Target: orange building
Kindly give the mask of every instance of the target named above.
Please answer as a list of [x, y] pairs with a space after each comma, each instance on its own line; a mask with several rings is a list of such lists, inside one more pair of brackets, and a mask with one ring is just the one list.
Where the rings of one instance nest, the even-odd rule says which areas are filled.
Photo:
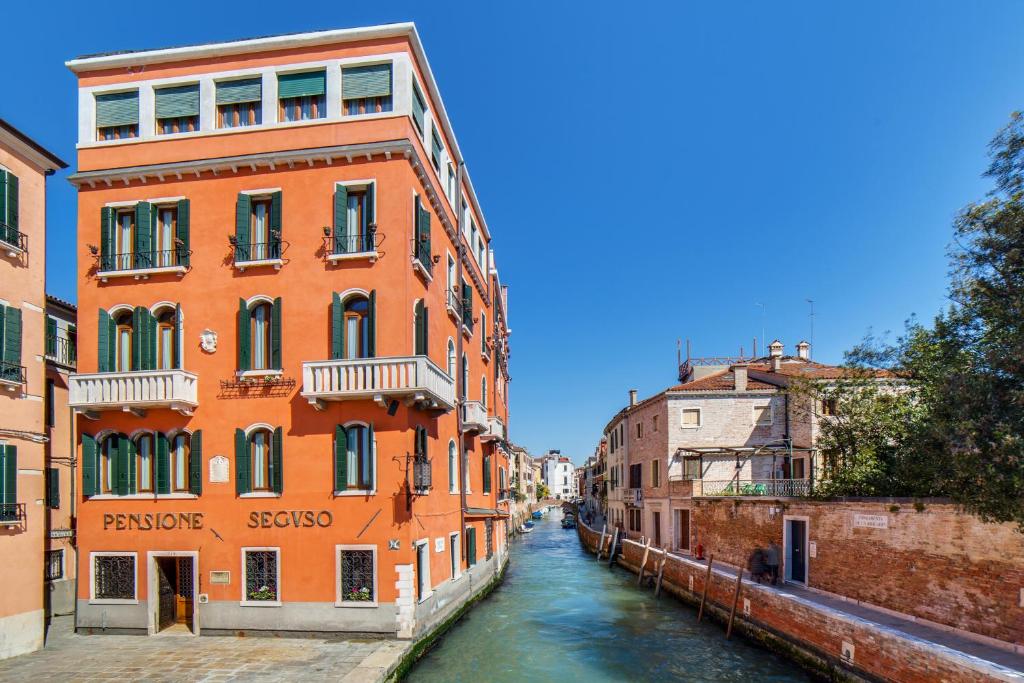
[[67, 63], [79, 83], [79, 168], [71, 179], [79, 187], [79, 371], [70, 378], [70, 404], [79, 412], [79, 580], [78, 629], [154, 633], [167, 627], [194, 632], [367, 632], [416, 638], [451, 613], [499, 573], [507, 556], [507, 304], [490, 249], [490, 235], [415, 27], [402, 24], [78, 58]]
[[45, 493], [47, 432], [44, 425], [45, 365], [45, 258], [46, 236], [45, 194], [47, 177], [67, 165], [0, 118], [0, 558], [4, 558], [3, 588], [0, 592], [0, 659], [42, 648], [44, 632], [44, 587], [43, 558], [46, 521]]

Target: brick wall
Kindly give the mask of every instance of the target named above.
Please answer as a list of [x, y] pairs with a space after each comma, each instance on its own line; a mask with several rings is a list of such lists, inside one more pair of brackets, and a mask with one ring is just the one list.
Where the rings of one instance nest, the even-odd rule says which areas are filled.
[[[782, 545], [784, 516], [807, 516], [810, 541], [816, 546], [814, 556], [808, 558], [808, 586], [928, 620], [1016, 644], [1024, 644], [1024, 610], [1020, 603], [1024, 580], [1024, 537], [1010, 524], [987, 524], [946, 504], [926, 504], [919, 512], [912, 503], [868, 501], [830, 502], [722, 499], [695, 501], [693, 519], [696, 535], [706, 554], [713, 553], [716, 560], [744, 567], [754, 546], [765, 547], [770, 539]], [[863, 521], [884, 524], [885, 528], [863, 527]], [[862, 524], [854, 523], [859, 514]]]

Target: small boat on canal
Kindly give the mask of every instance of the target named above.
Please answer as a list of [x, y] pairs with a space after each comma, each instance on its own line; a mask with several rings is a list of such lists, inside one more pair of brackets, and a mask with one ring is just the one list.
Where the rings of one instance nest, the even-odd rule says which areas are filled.
[[572, 514], [568, 514], [562, 519], [561, 525], [563, 529], [572, 529], [576, 528], [576, 522], [574, 517]]
[[543, 515], [543, 512], [539, 510], [532, 512], [532, 518], [538, 520], [542, 519]]

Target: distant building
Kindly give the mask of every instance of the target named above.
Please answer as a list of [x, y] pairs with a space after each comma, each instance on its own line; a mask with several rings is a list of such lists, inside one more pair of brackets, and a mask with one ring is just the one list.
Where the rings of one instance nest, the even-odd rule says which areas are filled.
[[557, 499], [567, 500], [572, 498], [575, 487], [574, 466], [568, 457], [561, 456], [560, 451], [550, 451], [541, 457], [542, 469], [542, 477], [549, 490], [549, 495]]

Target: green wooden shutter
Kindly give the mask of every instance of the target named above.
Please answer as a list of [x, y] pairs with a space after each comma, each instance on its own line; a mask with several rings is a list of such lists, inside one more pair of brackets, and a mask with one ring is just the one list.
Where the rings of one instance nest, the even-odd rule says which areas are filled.
[[242, 429], [235, 429], [235, 443], [236, 491], [239, 495], [251, 492], [251, 485], [250, 481], [251, 473], [251, 467], [248, 441], [244, 432]]
[[180, 244], [176, 245], [176, 251], [177, 259], [175, 263], [182, 266], [190, 267], [190, 203], [188, 199], [183, 199], [178, 201], [177, 208], [177, 214], [176, 237]]
[[55, 356], [57, 352], [57, 325], [56, 320], [48, 315], [45, 322], [46, 328], [45, 351], [46, 355]]
[[272, 490], [277, 493], [282, 493], [283, 489], [283, 427], [277, 427], [273, 433], [273, 442], [272, 465], [273, 469], [271, 479]]
[[344, 491], [347, 487], [347, 434], [345, 428], [341, 425], [336, 425], [335, 431], [334, 452], [334, 491]]
[[472, 287], [464, 281], [462, 285], [463, 307], [463, 312], [462, 321], [471, 331], [473, 326], [472, 317], [473, 306], [472, 295]]
[[0, 223], [7, 223], [7, 187], [9, 174], [0, 168]]
[[52, 467], [48, 467], [45, 474], [46, 488], [46, 506], [49, 508], [60, 508], [60, 485], [59, 472], [58, 468]]
[[137, 446], [135, 442], [129, 438], [122, 439], [121, 446], [127, 450], [128, 485], [126, 490], [128, 494], [133, 494], [137, 493]]
[[271, 334], [271, 368], [278, 370], [282, 369], [282, 355], [281, 351], [282, 343], [282, 300], [280, 296], [274, 299], [272, 307]]
[[373, 488], [376, 488], [376, 477], [375, 479], [376, 460], [377, 454], [375, 444], [375, 434], [373, 422], [371, 422], [368, 427], [368, 435], [369, 463], [370, 465], [368, 475], [368, 480]]
[[428, 210], [421, 203], [420, 210], [421, 214], [420, 219], [421, 224], [419, 234], [422, 241], [422, 252], [425, 256], [425, 260], [421, 259], [422, 263], [426, 267], [428, 271], [432, 270], [431, 255], [431, 216]]
[[5, 311], [3, 323], [3, 347], [0, 359], [14, 365], [21, 365], [22, 321], [22, 314], [21, 309], [8, 306]]
[[467, 562], [468, 566], [474, 566], [476, 563], [476, 530], [474, 526], [467, 529]]
[[348, 251], [347, 214], [347, 206], [348, 192], [345, 186], [338, 185], [335, 190], [334, 197], [334, 236], [333, 253], [344, 253]]
[[142, 306], [138, 306], [133, 310], [132, 319], [132, 325], [133, 329], [132, 340], [132, 354], [131, 370], [144, 370], [148, 369], [148, 338], [149, 334], [148, 317], [148, 310]]
[[371, 290], [368, 300], [368, 332], [367, 357], [372, 358], [376, 356], [376, 295], [375, 290]]
[[390, 96], [392, 92], [392, 68], [390, 63], [346, 68], [342, 69], [342, 100]]
[[155, 456], [156, 460], [155, 475], [155, 489], [158, 494], [167, 494], [171, 492], [170, 449], [170, 444], [167, 436], [163, 433], [157, 433], [155, 440]]
[[83, 496], [92, 496], [98, 494], [98, 472], [97, 461], [98, 452], [96, 440], [93, 436], [86, 434], [82, 434], [82, 490]]
[[156, 317], [147, 309], [145, 309], [144, 324], [147, 330], [145, 341], [145, 359], [146, 369], [152, 370], [157, 368], [157, 346], [158, 326]]
[[172, 361], [174, 369], [181, 369], [182, 365], [181, 361], [182, 351], [181, 347], [182, 331], [182, 319], [181, 304], [176, 304], [175, 308], [173, 332], [173, 356]]
[[280, 99], [308, 96], [317, 96], [324, 95], [326, 91], [326, 71], [314, 71], [299, 73], [278, 75], [278, 93]]
[[488, 494], [491, 490], [491, 479], [490, 456], [483, 456], [483, 493]]
[[202, 430], [196, 430], [191, 436], [190, 445], [189, 468], [189, 490], [192, 495], [201, 495], [202, 491], [203, 475], [202, 434]]
[[427, 351], [426, 330], [426, 310], [423, 300], [419, 300], [414, 307], [414, 329], [415, 333], [414, 346], [414, 355], [426, 355]]
[[116, 439], [116, 460], [115, 464], [116, 478], [116, 486], [115, 490], [118, 495], [125, 495], [129, 494], [130, 478], [129, 462], [130, 458], [128, 440], [119, 436], [117, 437], [107, 437]]
[[421, 135], [424, 129], [424, 114], [425, 106], [422, 95], [418, 86], [414, 80], [413, 83], [413, 117]]
[[99, 270], [101, 271], [113, 269], [115, 262], [115, 241], [114, 236], [116, 217], [114, 208], [110, 207], [102, 207], [101, 212], [100, 260]]
[[152, 252], [153, 246], [153, 235], [155, 215], [152, 205], [147, 202], [137, 202], [135, 210], [136, 221], [134, 239], [134, 249], [135, 255], [134, 264], [135, 268], [148, 268], [153, 266]]
[[282, 192], [278, 191], [271, 194], [270, 223], [269, 228], [271, 233], [269, 238], [268, 255], [269, 258], [281, 258], [282, 224]]
[[155, 89], [155, 115], [157, 119], [172, 118], [194, 117], [199, 116], [200, 98], [199, 84], [178, 86]]
[[[0, 476], [4, 480], [0, 490], [0, 502], [5, 506], [14, 506], [17, 502], [17, 447], [13, 445], [0, 446]], [[16, 511], [11, 507], [5, 507], [1, 518], [16, 519]]]
[[249, 311], [245, 299], [239, 298], [239, 310], [237, 315], [238, 333], [238, 370], [243, 371], [251, 370], [251, 341]]
[[7, 224], [14, 229], [18, 229], [19, 225], [19, 180], [17, 176], [7, 172], [7, 190], [6, 194], [7, 200], [7, 205], [6, 209], [7, 217]]
[[344, 357], [344, 308], [339, 293], [332, 291], [331, 318], [331, 359], [340, 359]]
[[250, 246], [251, 199], [249, 195], [241, 193], [237, 196], [236, 207], [236, 220], [235, 227], [236, 249], [236, 261], [244, 261], [249, 260]]
[[[366, 216], [366, 223], [368, 226], [375, 223], [375, 181], [367, 185], [366, 189], [365, 200], [366, 204], [364, 212]], [[373, 250], [375, 245], [371, 244], [366, 244], [366, 250]]]

